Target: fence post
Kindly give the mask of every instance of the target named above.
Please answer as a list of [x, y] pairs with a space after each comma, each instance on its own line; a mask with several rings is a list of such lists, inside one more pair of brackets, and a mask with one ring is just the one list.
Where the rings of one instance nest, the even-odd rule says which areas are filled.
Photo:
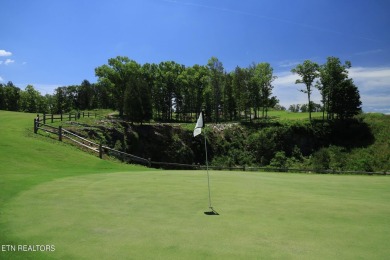
[[103, 141], [100, 141], [99, 148], [99, 158], [102, 159], [103, 155], [102, 142]]
[[51, 123], [53, 123], [53, 118], [54, 120], [53, 115], [53, 114], [51, 114]]
[[62, 111], [60, 115], [61, 115], [61, 121], [63, 121], [63, 116]]
[[71, 121], [71, 113], [69, 113], [69, 121]]
[[46, 124], [46, 114], [44, 112], [43, 117], [43, 124]]
[[62, 141], [62, 126], [59, 126], [58, 131], [59, 141]]
[[38, 130], [37, 123], [37, 119], [34, 119], [34, 132], [36, 135]]
[[82, 113], [83, 115], [83, 119], [84, 117], [84, 111]]
[[148, 168], [151, 168], [151, 158], [148, 158]]

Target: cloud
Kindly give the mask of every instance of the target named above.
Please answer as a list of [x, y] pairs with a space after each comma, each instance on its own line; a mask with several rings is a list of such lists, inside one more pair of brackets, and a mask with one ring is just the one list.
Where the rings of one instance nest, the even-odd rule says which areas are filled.
[[284, 60], [286, 61], [282, 61], [278, 63], [278, 66], [282, 68], [290, 67], [294, 67], [302, 62], [297, 61], [286, 60]]
[[12, 53], [5, 50], [0, 50], [0, 57], [11, 56], [12, 54]]
[[3, 82], [4, 80], [0, 75], [0, 82]]
[[[12, 53], [8, 51], [4, 50], [0, 50], [0, 57], [3, 57], [12, 56]], [[3, 65], [8, 65], [15, 62], [16, 61], [9, 58], [8, 58], [4, 61], [0, 61], [0, 65], [5, 64]]]
[[378, 109], [383, 110], [387, 110], [388, 114], [390, 111], [390, 67], [373, 67], [369, 68], [361, 67], [358, 67], [349, 69], [349, 76], [353, 79], [356, 86], [358, 87], [363, 105], [363, 108]]
[[312, 23], [302, 23], [291, 20], [286, 19], [272, 16], [262, 15], [256, 12], [251, 12], [243, 11], [235, 9], [231, 9], [218, 6], [206, 5], [190, 2], [171, 0], [161, 0], [163, 1], [172, 4], [194, 7], [203, 8], [217, 11], [247, 16], [255, 17], [263, 20], [267, 20], [280, 23], [283, 23], [287, 25], [291, 25], [295, 27], [300, 27], [305, 28], [316, 31], [333, 34], [338, 35], [344, 35], [352, 37], [356, 39], [360, 39], [373, 42], [379, 42], [379, 40], [370, 38], [363, 36], [357, 35], [353, 35], [345, 32], [339, 31], [334, 30], [323, 26], [317, 26]]
[[385, 93], [390, 96], [390, 67], [370, 68], [357, 67], [349, 69], [349, 76], [353, 79], [355, 83], [359, 88], [360, 92], [365, 93], [379, 93], [377, 92]]
[[[358, 87], [361, 98], [363, 109], [366, 112], [375, 112], [390, 113], [390, 67], [357, 67], [349, 69], [349, 77], [353, 79], [356, 86]], [[295, 80], [298, 79], [298, 75], [295, 75], [288, 71], [286, 71], [275, 74], [279, 77], [273, 82], [274, 87], [273, 94], [277, 96], [280, 101], [280, 104], [287, 108], [292, 104], [300, 104], [307, 103], [307, 95], [299, 91], [299, 90], [305, 87], [303, 84], [295, 84]], [[320, 103], [321, 99], [321, 95], [317, 89], [313, 89], [312, 100], [317, 103]]]
[[[273, 82], [274, 89], [273, 90], [273, 95], [277, 96], [280, 102], [280, 104], [288, 109], [289, 106], [293, 104], [303, 104], [307, 103], [307, 95], [301, 92], [301, 89], [305, 88], [305, 84], [295, 84], [296, 80], [300, 77], [298, 75], [294, 74], [289, 71], [285, 71], [283, 72], [275, 73], [278, 78]], [[313, 89], [311, 97], [311, 100], [316, 103], [320, 103], [321, 99], [321, 95], [317, 89]]]
[[369, 50], [356, 53], [354, 55], [358, 56], [369, 55], [377, 54], [383, 52], [383, 50], [381, 49], [376, 49], [372, 50]]
[[4, 62], [5, 65], [8, 65], [15, 62], [15, 60], [10, 59], [6, 59]]
[[22, 89], [24, 89], [27, 85], [31, 85], [43, 95], [50, 94], [50, 95], [54, 94], [54, 91], [56, 88], [66, 86], [65, 84], [50, 84], [32, 83], [14, 83], [16, 86]]

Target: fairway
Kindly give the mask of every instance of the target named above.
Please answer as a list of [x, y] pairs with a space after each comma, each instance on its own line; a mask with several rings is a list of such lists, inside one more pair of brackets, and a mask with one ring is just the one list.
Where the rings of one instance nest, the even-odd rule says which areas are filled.
[[45, 244], [55, 245], [55, 252], [37, 253], [24, 253], [33, 256], [67, 259], [107, 259], [111, 258], [158, 259], [256, 259], [284, 258], [291, 259], [385, 259], [390, 253], [388, 245], [390, 227], [388, 217], [390, 213], [389, 179], [385, 177], [316, 175], [227, 172], [211, 172], [211, 181], [213, 205], [221, 216], [208, 216], [203, 214], [208, 205], [206, 173], [200, 171], [153, 171], [149, 172], [127, 172], [69, 177], [43, 183], [21, 193], [10, 201], [3, 210], [3, 216], [9, 238], [21, 244]]

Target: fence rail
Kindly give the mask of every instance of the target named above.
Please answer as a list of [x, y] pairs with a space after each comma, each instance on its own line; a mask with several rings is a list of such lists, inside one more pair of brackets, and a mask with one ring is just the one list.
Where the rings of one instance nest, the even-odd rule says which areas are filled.
[[56, 127], [49, 125], [40, 122], [39, 117], [34, 120], [34, 133], [38, 134], [38, 130], [41, 130], [45, 132], [53, 134], [58, 136], [58, 141], [62, 141], [63, 137], [66, 138], [76, 144], [87, 149], [99, 154], [99, 158], [103, 159], [103, 155], [106, 154], [113, 153], [119, 155], [123, 158], [124, 157], [128, 158], [131, 161], [142, 164], [146, 166], [150, 167], [150, 160], [120, 151], [114, 149], [107, 146], [102, 145], [102, 143], [96, 143], [80, 136], [70, 131], [63, 128], [62, 126]]
[[50, 121], [52, 124], [55, 120], [59, 120], [62, 121], [66, 119], [68, 119], [68, 121], [71, 121], [73, 119], [75, 122], [77, 119], [88, 117], [92, 117], [96, 118], [98, 115], [98, 114], [94, 112], [85, 111], [82, 111], [74, 113], [69, 113], [63, 114], [65, 113], [57, 114], [45, 114], [47, 113], [42, 114], [42, 118], [38, 113], [37, 118], [39, 121], [43, 121], [43, 124], [46, 124], [46, 121]]
[[[38, 134], [38, 129], [58, 136], [58, 140], [62, 142], [62, 137], [64, 137], [76, 144], [87, 149], [99, 154], [99, 156], [102, 160], [104, 154], [110, 155], [115, 154], [121, 159], [126, 158], [133, 162], [144, 165], [148, 167], [171, 169], [195, 169], [193, 170], [201, 169], [205, 170], [207, 166], [196, 164], [186, 164], [163, 162], [158, 162], [147, 159], [130, 154], [102, 145], [102, 143], [96, 143], [80, 136], [59, 126], [60, 127], [55, 127], [40, 122], [39, 117], [34, 120], [34, 133]], [[259, 167], [237, 166], [228, 167], [226, 166], [208, 166], [209, 169], [216, 170], [242, 171], [283, 172], [290, 172], [295, 173], [299, 172], [308, 173], [333, 174], [349, 174], [372, 175], [390, 175], [389, 171], [376, 172], [354, 171], [343, 171], [327, 170], [307, 169], [285, 168]]]
[[106, 146], [102, 146], [102, 149], [110, 151], [114, 153], [116, 153], [122, 156], [123, 157], [127, 157], [131, 159], [133, 161], [138, 162], [142, 164], [150, 167], [150, 163], [151, 163], [149, 159], [142, 158], [137, 156], [120, 151], [116, 150]]

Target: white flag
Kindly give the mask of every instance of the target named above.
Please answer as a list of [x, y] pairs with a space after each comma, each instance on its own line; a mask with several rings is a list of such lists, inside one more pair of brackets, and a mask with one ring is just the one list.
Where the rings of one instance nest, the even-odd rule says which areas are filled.
[[200, 134], [201, 134], [201, 129], [204, 127], [203, 112], [201, 112], [197, 121], [197, 123], [195, 127], [193, 135], [194, 135], [194, 137]]

